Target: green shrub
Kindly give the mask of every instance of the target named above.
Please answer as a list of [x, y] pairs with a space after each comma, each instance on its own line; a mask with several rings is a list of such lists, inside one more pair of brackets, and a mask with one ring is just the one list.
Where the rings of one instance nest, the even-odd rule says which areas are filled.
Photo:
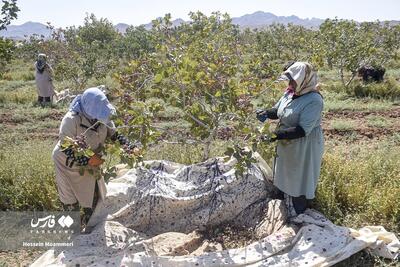
[[2, 78], [3, 80], [12, 81], [30, 81], [35, 80], [35, 76], [33, 71], [17, 71], [16, 72], [15, 70], [11, 72], [11, 71], [4, 74], [3, 74]]
[[51, 152], [54, 145], [53, 142], [45, 141], [36, 141], [34, 142], [26, 142], [16, 145], [5, 147], [0, 151], [0, 210], [13, 210], [17, 211], [34, 210], [50, 210], [58, 208], [59, 204], [55, 184], [53, 163], [51, 157]]
[[30, 81], [35, 80], [35, 76], [33, 72], [25, 72], [21, 74], [21, 79], [24, 81]]
[[384, 117], [380, 116], [379, 116], [370, 115], [366, 117], [367, 121], [367, 125], [371, 127], [384, 128], [391, 127], [393, 124], [393, 122]]
[[356, 126], [354, 122], [353, 121], [338, 119], [336, 119], [331, 121], [331, 127], [334, 129], [341, 131], [349, 131], [354, 130]]
[[332, 92], [323, 90], [322, 94], [324, 97], [324, 110], [327, 111], [353, 110], [366, 110], [370, 111], [387, 110], [392, 108], [395, 102], [389, 101], [384, 99], [364, 98], [359, 98], [351, 96], [344, 92]]
[[37, 95], [36, 91], [35, 82], [33, 81], [6, 81], [2, 80], [4, 81], [0, 81], [0, 103], [4, 104], [5, 103], [14, 103], [21, 104], [30, 103], [36, 100]]
[[400, 99], [400, 87], [399, 83], [393, 78], [388, 78], [383, 81], [385, 82], [377, 83], [374, 82], [370, 83], [365, 83], [357, 82], [352, 86], [348, 87], [347, 91], [348, 93], [358, 97], [368, 97], [380, 99], [390, 99], [394, 100], [396, 99]]
[[358, 156], [354, 156], [343, 157], [343, 152], [333, 150], [325, 154], [322, 167], [320, 181], [318, 186], [316, 204], [318, 209], [337, 223], [344, 224], [353, 227], [360, 226], [366, 224], [382, 224], [386, 226], [390, 229], [400, 230], [400, 168], [398, 167], [400, 163], [400, 154], [389, 145], [370, 153], [367, 148], [360, 150]]
[[[150, 148], [146, 155], [146, 160], [166, 160], [183, 164], [192, 164], [197, 163], [202, 161], [203, 146], [199, 144], [200, 145], [184, 144], [178, 144], [164, 143], [162, 142], [156, 146]], [[227, 143], [222, 141], [216, 141], [212, 143], [210, 154], [210, 157], [224, 156], [224, 153], [226, 149]]]
[[20, 104], [32, 103], [33, 102], [36, 100], [36, 95], [35, 97], [32, 93], [24, 91], [6, 92], [0, 92], [0, 103], [11, 103], [9, 102]]
[[26, 62], [22, 60], [18, 59], [11, 61], [11, 64], [8, 65], [7, 70], [3, 75], [2, 78], [3, 80], [12, 81], [31, 81], [35, 79], [34, 73], [35, 73], [34, 65], [34, 61], [30, 62]]
[[346, 92], [345, 88], [341, 82], [337, 81], [330, 80], [325, 83], [325, 82], [321, 84], [321, 89], [323, 93], [326, 92], [332, 92], [339, 93]]

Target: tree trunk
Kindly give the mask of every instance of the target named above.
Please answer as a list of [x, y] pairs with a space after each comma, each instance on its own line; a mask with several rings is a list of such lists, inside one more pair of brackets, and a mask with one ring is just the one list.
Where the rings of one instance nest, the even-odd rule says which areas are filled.
[[347, 87], [346, 83], [344, 79], [343, 67], [342, 69], [341, 67], [339, 71], [340, 75], [340, 78], [343, 85], [343, 86]]
[[219, 127], [219, 121], [217, 118], [217, 120], [214, 125], [215, 125], [214, 129], [212, 129], [212, 130], [209, 137], [207, 139], [205, 143], [203, 157], [203, 161], [204, 161], [208, 159], [210, 155], [211, 145], [212, 141], [213, 141], [216, 139]]
[[207, 140], [204, 147], [203, 160], [204, 161], [206, 161], [209, 157], [210, 152], [211, 140]]

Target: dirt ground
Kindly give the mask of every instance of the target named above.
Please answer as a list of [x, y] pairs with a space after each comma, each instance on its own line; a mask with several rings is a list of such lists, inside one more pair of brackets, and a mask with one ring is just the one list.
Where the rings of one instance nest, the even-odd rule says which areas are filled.
[[[380, 111], [352, 111], [348, 110], [331, 112], [324, 113], [322, 124], [325, 136], [328, 138], [333, 138], [341, 140], [350, 135], [353, 136], [352, 140], [365, 139], [380, 139], [389, 135], [400, 133], [400, 119], [400, 107], [388, 110]], [[50, 128], [28, 133], [27, 138], [37, 138], [41, 140], [48, 139], [56, 140], [58, 136], [58, 128]], [[5, 128], [12, 129], [25, 121], [15, 121], [12, 116], [12, 111], [3, 111], [0, 114], [0, 122]], [[386, 127], [375, 127], [368, 124], [368, 119], [370, 116], [379, 117], [386, 120], [390, 120], [392, 123]], [[350, 129], [336, 129], [331, 126], [331, 120], [345, 120], [352, 121], [355, 125]], [[47, 120], [60, 121], [64, 115], [61, 111], [53, 110], [46, 119]]]
[[[354, 140], [361, 139], [380, 139], [400, 132], [400, 112], [400, 108], [390, 109], [392, 110], [378, 111], [348, 111], [348, 110], [336, 112], [328, 112], [324, 114], [323, 121], [322, 123], [325, 135], [328, 138], [342, 139], [347, 136], [352, 135]], [[333, 120], [343, 120], [352, 121], [355, 125], [350, 129], [335, 129], [329, 124]], [[370, 126], [367, 119], [372, 116], [376, 118], [381, 118], [385, 120], [390, 120], [390, 125], [381, 127]]]

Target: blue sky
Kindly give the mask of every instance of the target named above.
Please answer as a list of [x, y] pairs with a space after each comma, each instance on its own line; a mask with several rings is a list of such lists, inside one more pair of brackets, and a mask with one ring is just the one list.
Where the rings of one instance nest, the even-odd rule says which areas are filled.
[[282, 16], [296, 15], [302, 18], [310, 18], [315, 17], [324, 19], [335, 17], [360, 21], [387, 20], [400, 20], [400, 0], [274, 0], [186, 0], [182, 1], [174, 0], [144, 0], [140, 1], [134, 0], [45, 0], [17, 0], [20, 10], [19, 18], [11, 24], [21, 24], [28, 21], [32, 21], [44, 23], [49, 22], [58, 27], [82, 24], [85, 13], [93, 13], [98, 17], [105, 17], [115, 24], [124, 23], [138, 25], [150, 22], [154, 18], [162, 16], [167, 13], [171, 13], [172, 17], [187, 19], [189, 11], [201, 11], [206, 14], [216, 11], [226, 12], [234, 17], [259, 11], [270, 12]]

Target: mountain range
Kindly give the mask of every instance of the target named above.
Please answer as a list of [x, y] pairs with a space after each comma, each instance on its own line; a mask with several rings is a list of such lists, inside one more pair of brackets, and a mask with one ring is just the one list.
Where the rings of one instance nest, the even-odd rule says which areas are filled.
[[7, 30], [4, 30], [0, 31], [0, 36], [3, 37], [16, 40], [21, 40], [29, 38], [29, 36], [35, 35], [36, 34], [40, 36], [42, 35], [46, 37], [49, 37], [51, 33], [51, 30], [47, 28], [47, 25], [41, 23], [35, 22], [27, 22], [21, 25], [11, 25], [7, 26]]
[[[262, 28], [275, 23], [279, 23], [286, 24], [290, 23], [303, 26], [307, 28], [318, 28], [319, 26], [324, 20], [319, 18], [303, 19], [294, 15], [290, 16], [277, 16], [268, 12], [258, 11], [254, 13], [232, 18], [232, 23], [237, 25], [241, 28]], [[11, 25], [7, 27], [7, 30], [0, 31], [0, 36], [16, 40], [21, 40], [26, 39], [35, 34], [49, 37], [52, 31], [45, 26], [47, 25], [36, 22], [27, 22], [21, 25]], [[117, 31], [124, 33], [130, 25], [123, 23], [119, 23], [114, 26]], [[179, 18], [173, 21], [172, 22], [175, 27], [185, 22], [185, 21]], [[152, 23], [142, 25], [147, 29], [151, 29]], [[397, 20], [391, 23], [399, 23]]]

